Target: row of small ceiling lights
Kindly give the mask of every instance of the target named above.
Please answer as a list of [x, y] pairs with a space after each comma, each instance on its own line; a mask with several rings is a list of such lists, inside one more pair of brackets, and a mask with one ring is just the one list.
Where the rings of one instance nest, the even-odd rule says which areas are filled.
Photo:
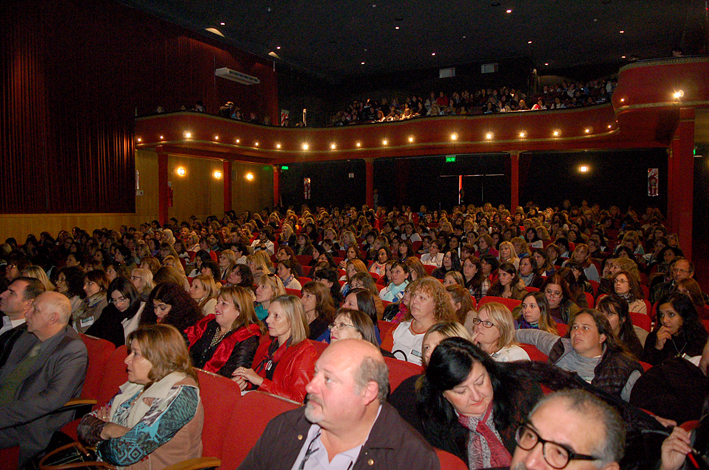
[[[459, 133], [450, 133], [450, 141], [455, 141], [459, 140]], [[494, 140], [494, 133], [488, 131], [485, 135], [485, 140]], [[561, 137], [561, 131], [557, 129], [552, 132], [552, 137]], [[302, 150], [306, 151], [310, 149], [310, 144], [306, 142], [301, 145]], [[183, 136], [187, 139], [192, 139], [193, 137], [192, 132], [186, 131]], [[528, 137], [526, 131], [520, 131], [518, 137], [523, 139]], [[330, 150], [337, 150], [337, 144], [335, 143], [330, 143]], [[408, 143], [414, 143], [415, 139], [413, 136], [408, 136]], [[389, 146], [389, 140], [385, 138], [382, 142], [383, 146]], [[590, 134], [592, 129], [590, 128], [584, 128], [584, 134]], [[275, 149], [281, 149], [282, 145], [278, 141], [275, 145]], [[361, 141], [356, 141], [355, 146], [359, 148], [362, 146]], [[237, 144], [241, 144], [241, 139], [237, 138], [233, 141]], [[259, 141], [254, 141], [254, 146], [259, 148], [260, 144]], [[220, 136], [216, 135], [212, 139], [219, 142]], [[164, 140], [164, 136], [160, 135], [158, 140], [163, 141]], [[138, 137], [137, 140], [138, 143], [142, 143], [142, 138]], [[612, 125], [608, 124], [608, 129], [612, 129]]]

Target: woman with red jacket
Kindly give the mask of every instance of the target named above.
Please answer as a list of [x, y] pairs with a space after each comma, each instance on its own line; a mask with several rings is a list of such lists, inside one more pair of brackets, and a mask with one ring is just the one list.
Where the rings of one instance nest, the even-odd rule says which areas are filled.
[[314, 375], [314, 366], [318, 356], [314, 346], [307, 341], [309, 329], [300, 299], [291, 295], [283, 295], [273, 299], [270, 304], [266, 321], [270, 338], [262, 343], [257, 349], [252, 368], [240, 367], [235, 370], [232, 378], [242, 390], [256, 389], [299, 402], [303, 402], [306, 394], [305, 387]]
[[192, 326], [185, 330], [189, 346], [189, 351], [194, 366], [230, 378], [237, 367], [248, 367], [252, 364], [255, 353], [265, 329], [256, 316], [253, 304], [253, 294], [250, 290], [237, 286], [228, 286], [221, 289], [218, 294], [215, 314], [208, 315]]

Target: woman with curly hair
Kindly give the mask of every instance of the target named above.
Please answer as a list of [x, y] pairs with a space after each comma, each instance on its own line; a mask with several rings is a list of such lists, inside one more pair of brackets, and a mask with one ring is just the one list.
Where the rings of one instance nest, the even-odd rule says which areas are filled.
[[657, 326], [646, 338], [642, 360], [654, 365], [668, 358], [685, 355], [690, 356], [696, 356], [701, 355], [709, 335], [700, 320], [691, 298], [681, 293], [672, 293], [662, 298], [658, 304]]
[[226, 282], [228, 286], [239, 286], [247, 288], [253, 291], [254, 279], [253, 275], [250, 268], [244, 264], [237, 264], [230, 272]]
[[439, 281], [431, 277], [427, 277], [416, 281], [411, 294], [410, 308], [406, 317], [394, 330], [389, 330], [382, 340], [382, 348], [390, 351], [399, 359], [418, 364], [422, 363], [422, 344], [425, 333], [434, 323], [445, 321], [453, 321], [454, 313], [450, 297]]
[[145, 308], [141, 316], [139, 326], [157, 324], [167, 324], [176, 327], [180, 332], [184, 332], [187, 328], [195, 324], [198, 320], [202, 318], [202, 311], [198, 304], [181, 286], [171, 283], [164, 283], [156, 286], [151, 293]]

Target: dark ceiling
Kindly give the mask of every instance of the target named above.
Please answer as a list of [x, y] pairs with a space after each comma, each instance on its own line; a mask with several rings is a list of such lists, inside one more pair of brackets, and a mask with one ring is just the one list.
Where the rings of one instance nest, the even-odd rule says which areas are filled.
[[[555, 70], [599, 64], [618, 64], [633, 57], [644, 59], [670, 56], [673, 47], [681, 46], [687, 54], [704, 52], [705, 33], [704, 4], [703, 0], [449, 0], [445, 1], [395, 0], [118, 0], [124, 3], [200, 33], [211, 36], [265, 58], [272, 52], [279, 56], [275, 61], [332, 81], [377, 73], [450, 66], [515, 58], [531, 61], [543, 75], [544, 68]], [[205, 28], [216, 28], [224, 37], [207, 32]]]

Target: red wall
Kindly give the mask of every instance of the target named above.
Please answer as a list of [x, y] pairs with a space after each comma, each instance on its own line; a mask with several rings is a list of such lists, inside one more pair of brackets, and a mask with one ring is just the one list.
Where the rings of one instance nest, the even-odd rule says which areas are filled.
[[[159, 104], [169, 110], [202, 99], [210, 112], [216, 112], [219, 105], [229, 99], [240, 105], [244, 111], [270, 115], [274, 121], [278, 114], [276, 76], [268, 62], [108, 0], [90, 2], [50, 0], [10, 0], [4, 2], [0, 18], [0, 80], [4, 91], [0, 98], [0, 165], [3, 181], [0, 213], [135, 212], [134, 188], [133, 121], [136, 112], [153, 109]], [[214, 77], [214, 68], [225, 66], [259, 77], [262, 84], [248, 87]]]

